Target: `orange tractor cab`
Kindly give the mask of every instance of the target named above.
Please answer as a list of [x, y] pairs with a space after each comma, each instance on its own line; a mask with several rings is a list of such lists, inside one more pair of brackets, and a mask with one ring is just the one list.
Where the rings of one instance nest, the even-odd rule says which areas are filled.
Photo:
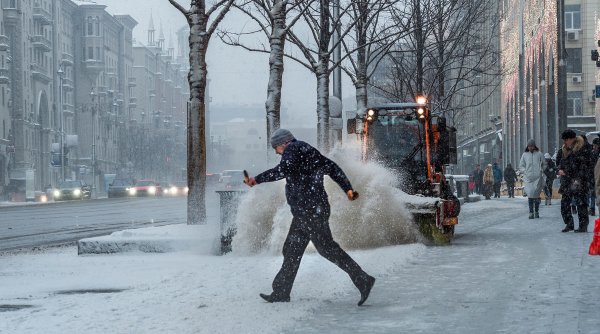
[[424, 235], [437, 244], [449, 242], [453, 235], [455, 226], [458, 222], [458, 215], [460, 211], [460, 203], [453, 194], [450, 186], [445, 178], [445, 169], [447, 165], [456, 163], [456, 130], [452, 127], [448, 127], [444, 117], [431, 114], [426, 99], [419, 96], [417, 102], [405, 103], [389, 103], [372, 106], [358, 113], [355, 118], [348, 119], [347, 129], [349, 134], [355, 133], [361, 139], [362, 160], [375, 160], [398, 173], [403, 181], [400, 187], [405, 193], [436, 198], [435, 205], [429, 207], [407, 204]]

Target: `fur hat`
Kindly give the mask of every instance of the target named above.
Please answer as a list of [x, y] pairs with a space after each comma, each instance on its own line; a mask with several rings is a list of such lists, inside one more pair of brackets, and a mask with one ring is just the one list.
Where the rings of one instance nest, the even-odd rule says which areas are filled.
[[292, 133], [288, 130], [280, 128], [280, 129], [275, 130], [271, 135], [270, 142], [272, 147], [275, 148], [280, 145], [283, 144], [287, 143], [295, 139], [295, 138]]
[[527, 146], [536, 146], [535, 140], [533, 139], [529, 139], [527, 143]]
[[565, 130], [564, 130], [561, 135], [561, 139], [565, 140], [566, 139], [571, 139], [576, 138], [577, 135], [576, 134], [573, 130], [569, 129]]

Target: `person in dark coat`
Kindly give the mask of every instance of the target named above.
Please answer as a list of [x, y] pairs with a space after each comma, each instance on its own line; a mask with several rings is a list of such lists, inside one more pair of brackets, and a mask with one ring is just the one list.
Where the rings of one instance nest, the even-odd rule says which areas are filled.
[[544, 157], [546, 161], [546, 167], [544, 170], [544, 174], [546, 178], [544, 189], [545, 199], [545, 205], [551, 205], [551, 201], [553, 188], [553, 183], [556, 178], [557, 168], [549, 153], [545, 153]]
[[[593, 172], [599, 157], [600, 151], [600, 138], [594, 138], [592, 142], [592, 148], [590, 158], [590, 169], [592, 172], [593, 177]], [[595, 216], [595, 205], [596, 201], [595, 186], [595, 178], [591, 177], [589, 184], [590, 188], [589, 197], [589, 216]]]
[[[566, 226], [561, 232], [568, 232], [574, 230], [577, 232], [587, 232], [587, 228], [589, 222], [587, 197], [589, 189], [589, 173], [588, 169], [590, 152], [583, 138], [577, 136], [573, 130], [568, 129], [562, 132], [561, 137], [564, 143], [561, 149], [561, 155], [558, 174], [561, 176], [561, 185], [559, 191], [562, 195], [561, 204], [561, 213], [563, 220]], [[571, 201], [575, 199], [579, 221], [579, 227], [576, 231], [574, 228], [574, 222], [571, 210]]]
[[494, 193], [494, 198], [500, 198], [500, 192], [503, 175], [502, 177], [502, 170], [498, 167], [498, 163], [494, 162], [492, 170], [494, 179], [493, 189]]
[[311, 240], [319, 254], [336, 265], [347, 273], [360, 292], [361, 296], [358, 306], [362, 305], [368, 297], [375, 282], [375, 278], [367, 274], [333, 239], [329, 225], [330, 207], [323, 182], [324, 175], [330, 176], [343, 190], [347, 195], [349, 200], [355, 200], [358, 196], [345, 174], [338, 165], [324, 156], [316, 149], [307, 143], [296, 140], [290, 131], [283, 129], [278, 129], [271, 135], [271, 144], [277, 154], [282, 155], [280, 163], [276, 166], [254, 177], [246, 178], [245, 183], [250, 186], [263, 183], [286, 179], [286, 197], [293, 216], [292, 222], [287, 237], [283, 246], [283, 264], [272, 284], [273, 291], [270, 295], [260, 294], [262, 298], [268, 302], [289, 302], [292, 288], [304, 251]]
[[481, 169], [479, 164], [477, 164], [475, 170], [474, 169], [473, 174], [475, 185], [475, 192], [478, 194], [482, 194], [483, 188], [483, 173], [485, 173]]
[[504, 171], [504, 179], [506, 183], [507, 187], [508, 197], [510, 198], [514, 198], [514, 191], [515, 185], [517, 178], [516, 171], [515, 171], [510, 163], [508, 163], [507, 166]]

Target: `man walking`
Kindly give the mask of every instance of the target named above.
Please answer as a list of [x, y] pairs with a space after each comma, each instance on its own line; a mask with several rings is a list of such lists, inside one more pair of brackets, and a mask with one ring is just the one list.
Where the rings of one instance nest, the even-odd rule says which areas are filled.
[[509, 199], [510, 198], [514, 198], [514, 193], [515, 183], [517, 179], [516, 171], [515, 171], [510, 163], [508, 163], [507, 166], [504, 171], [504, 179], [506, 182], [507, 190]]
[[293, 216], [292, 223], [283, 247], [283, 264], [272, 284], [273, 291], [270, 295], [260, 294], [262, 298], [268, 302], [289, 302], [292, 288], [304, 251], [311, 240], [319, 254], [336, 265], [347, 273], [362, 295], [357, 305], [361, 306], [366, 301], [375, 282], [375, 278], [367, 274], [333, 239], [328, 220], [330, 215], [330, 207], [323, 183], [323, 175], [329, 175], [344, 191], [351, 201], [356, 199], [358, 195], [353, 189], [348, 179], [340, 167], [307, 143], [296, 140], [290, 131], [283, 129], [275, 130], [270, 139], [271, 144], [275, 151], [282, 156], [279, 165], [258, 175], [254, 178], [250, 177], [243, 182], [252, 187], [257, 184], [286, 179], [286, 197]]
[[559, 191], [562, 195], [561, 204], [561, 213], [563, 220], [566, 225], [562, 232], [574, 231], [574, 222], [571, 210], [571, 203], [573, 199], [577, 207], [577, 212], [579, 220], [579, 228], [574, 232], [587, 232], [587, 227], [589, 222], [587, 197], [589, 183], [588, 181], [589, 173], [588, 169], [590, 152], [588, 151], [583, 138], [577, 136], [573, 130], [568, 129], [562, 132], [561, 138], [565, 141], [561, 149], [558, 172], [561, 177], [561, 185]]
[[500, 194], [502, 179], [503, 178], [502, 171], [498, 166], [499, 165], [495, 162], [494, 161], [493, 167], [493, 171], [494, 183], [493, 187], [494, 191], [494, 198], [501, 198]]

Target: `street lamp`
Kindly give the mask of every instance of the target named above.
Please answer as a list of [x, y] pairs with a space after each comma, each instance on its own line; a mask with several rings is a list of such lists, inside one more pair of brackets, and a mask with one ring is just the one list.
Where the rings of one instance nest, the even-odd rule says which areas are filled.
[[95, 107], [95, 100], [96, 94], [92, 87], [91, 93], [90, 91], [92, 114], [92, 158], [91, 156], [92, 162], [92, 197], [96, 198], [96, 192], [95, 161], [95, 116], [96, 112]]
[[60, 81], [59, 88], [59, 96], [60, 132], [60, 152], [61, 174], [61, 178], [63, 182], [65, 179], [65, 172], [64, 163], [65, 159], [64, 154], [64, 138], [63, 101], [63, 80], [65, 74], [61, 64], [58, 69], [59, 81]]

